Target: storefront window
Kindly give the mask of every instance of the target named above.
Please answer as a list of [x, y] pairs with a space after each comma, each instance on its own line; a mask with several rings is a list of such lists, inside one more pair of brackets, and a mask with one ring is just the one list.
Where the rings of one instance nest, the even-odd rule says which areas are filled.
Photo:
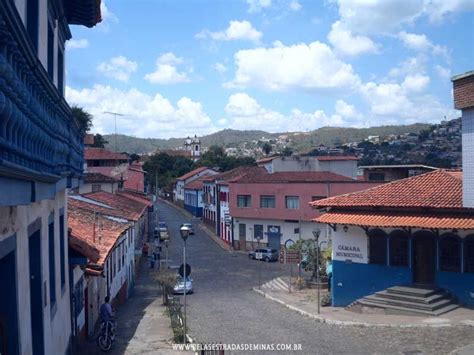
[[451, 235], [447, 235], [449, 236], [442, 237], [439, 242], [439, 265], [441, 271], [460, 272], [461, 270], [461, 243], [458, 237]]

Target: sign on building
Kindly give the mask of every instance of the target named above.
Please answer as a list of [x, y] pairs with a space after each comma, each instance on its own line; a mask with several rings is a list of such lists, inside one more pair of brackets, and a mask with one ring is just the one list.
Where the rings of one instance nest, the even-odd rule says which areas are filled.
[[339, 232], [339, 231], [333, 234], [332, 247], [333, 247], [332, 256], [333, 260], [337, 260], [342, 261], [358, 263], [368, 263], [368, 252], [367, 237], [363, 231], [352, 232], [354, 233]]

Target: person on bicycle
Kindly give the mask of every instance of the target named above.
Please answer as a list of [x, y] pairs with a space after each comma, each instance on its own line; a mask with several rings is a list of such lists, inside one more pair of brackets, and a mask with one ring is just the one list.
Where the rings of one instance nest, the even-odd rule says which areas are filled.
[[105, 297], [105, 302], [101, 305], [100, 310], [100, 317], [102, 322], [105, 323], [109, 321], [112, 321], [113, 314], [112, 307], [109, 302], [110, 302], [110, 297], [108, 296]]

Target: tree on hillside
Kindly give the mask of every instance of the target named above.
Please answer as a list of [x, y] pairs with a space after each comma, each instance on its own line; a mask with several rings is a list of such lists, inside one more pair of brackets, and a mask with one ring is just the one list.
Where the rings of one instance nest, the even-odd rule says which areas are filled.
[[199, 166], [216, 167], [220, 169], [221, 172], [231, 170], [239, 166], [251, 165], [255, 165], [255, 159], [250, 157], [239, 157], [227, 156], [224, 150], [221, 146], [213, 145], [209, 147], [208, 151], [203, 154], [200, 161], [196, 164]]
[[162, 152], [161, 153], [155, 154], [144, 164], [144, 169], [149, 175], [150, 182], [154, 190], [156, 186], [156, 180], [158, 180], [158, 188], [160, 188], [171, 191], [172, 189], [172, 184], [174, 179], [185, 174], [193, 169], [194, 165], [193, 161], [187, 157], [177, 156], [171, 156]]
[[105, 145], [109, 142], [105, 140], [105, 138], [100, 134], [98, 133], [94, 135], [94, 142], [93, 147], [101, 148], [105, 148]]
[[129, 155], [129, 158], [131, 162], [139, 162], [140, 160], [140, 156], [137, 154], [133, 153]]
[[264, 155], [269, 155], [272, 150], [272, 145], [267, 142], [265, 142], [262, 147], [262, 151], [266, 154]]
[[82, 108], [76, 105], [71, 106], [72, 113], [73, 115], [77, 122], [78, 122], [80, 130], [83, 135], [87, 132], [89, 131], [93, 124], [92, 123], [93, 116]]
[[291, 156], [293, 154], [293, 150], [289, 147], [285, 147], [282, 151], [281, 154], [284, 156]]

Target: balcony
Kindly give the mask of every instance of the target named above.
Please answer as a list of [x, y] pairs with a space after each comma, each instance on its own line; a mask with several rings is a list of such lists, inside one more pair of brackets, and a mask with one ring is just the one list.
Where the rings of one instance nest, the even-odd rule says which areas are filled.
[[26, 31], [11, 1], [0, 1], [0, 175], [37, 181], [55, 182], [64, 177], [80, 177], [83, 169], [83, 146], [81, 133], [68, 105], [50, 80], [45, 70], [32, 50]]

